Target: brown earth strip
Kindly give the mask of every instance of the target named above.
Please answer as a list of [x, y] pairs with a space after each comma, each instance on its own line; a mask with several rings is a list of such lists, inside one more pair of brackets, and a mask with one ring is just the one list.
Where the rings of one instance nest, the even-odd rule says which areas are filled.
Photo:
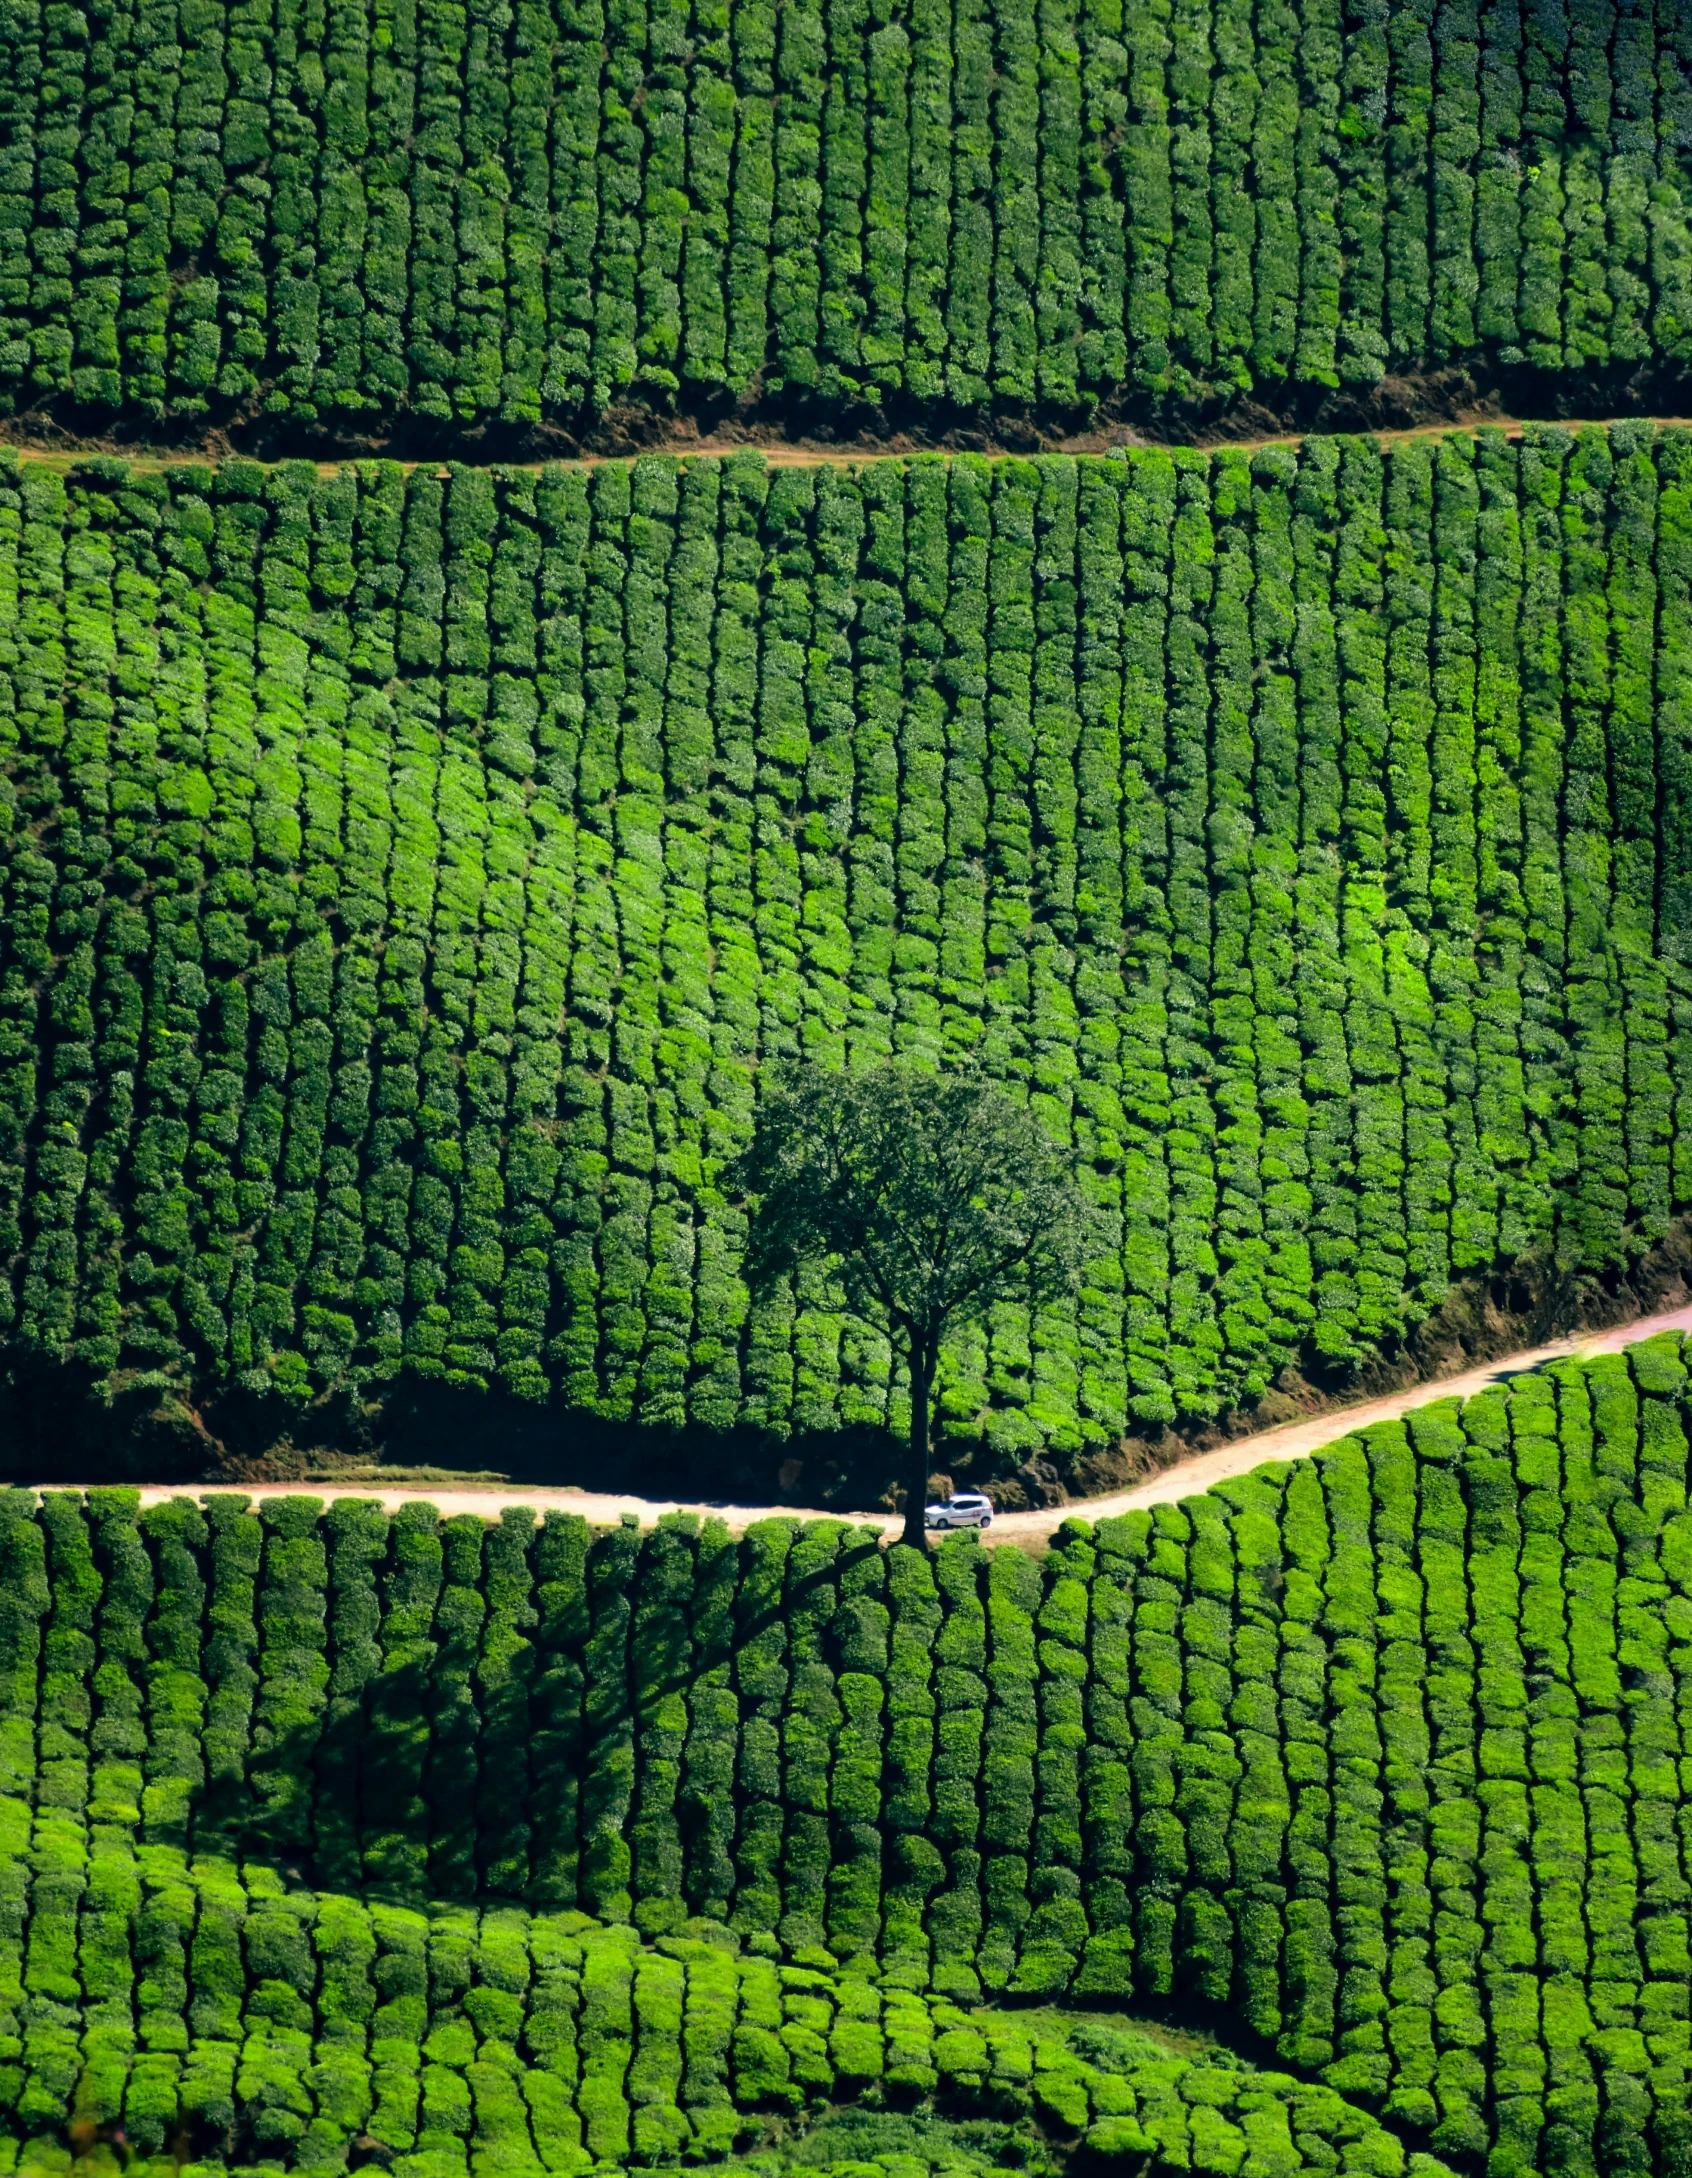
[[[1366, 436], [1385, 446], [1490, 430], [1516, 441], [1533, 425], [1574, 431], [1647, 421], [1660, 429], [1692, 429], [1692, 416], [1608, 416], [1530, 419], [1478, 411], [1434, 422], [1348, 433], [1283, 432], [1249, 436], [1220, 435], [1190, 442], [1163, 441], [1127, 428], [1044, 441], [1034, 448], [992, 444], [976, 448], [932, 449], [914, 445], [840, 446], [772, 438], [695, 438], [632, 452], [565, 454], [555, 457], [569, 468], [632, 462], [643, 452], [670, 453], [684, 460], [756, 453], [771, 467], [836, 465], [852, 469], [874, 462], [906, 460], [921, 452], [984, 451], [996, 459], [1028, 454], [1098, 454], [1131, 447], [1186, 444], [1205, 452], [1233, 450], [1249, 453], [1276, 446], [1296, 447], [1317, 436]], [[227, 446], [188, 451], [154, 451], [91, 441], [65, 447], [10, 440], [0, 431], [0, 444], [21, 462], [69, 472], [95, 461], [117, 460], [144, 474], [249, 457]], [[320, 474], [330, 474], [361, 461], [391, 457], [351, 453], [312, 464]], [[446, 462], [399, 460], [405, 472], [428, 467], [446, 476]], [[500, 461], [491, 466], [537, 472], [549, 464], [539, 461]]]

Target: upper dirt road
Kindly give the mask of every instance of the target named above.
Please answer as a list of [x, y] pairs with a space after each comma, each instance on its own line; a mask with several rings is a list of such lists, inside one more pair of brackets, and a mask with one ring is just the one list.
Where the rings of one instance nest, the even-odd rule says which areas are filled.
[[[1311, 438], [1366, 437], [1387, 445], [1489, 429], [1518, 440], [1532, 420], [1476, 409], [1417, 424], [1368, 428], [1292, 431], [1259, 436], [1232, 433], [1223, 424], [1188, 441], [1150, 437], [1126, 427], [1088, 432], [1074, 437], [1041, 439], [1034, 445], [1011, 445], [981, 434], [978, 446], [925, 449], [908, 442], [861, 439], [825, 442], [802, 439], [676, 435], [643, 448], [607, 453], [560, 453], [550, 458], [572, 468], [631, 462], [644, 452], [686, 459], [756, 453], [772, 467], [832, 465], [851, 467], [866, 462], [910, 459], [917, 451], [982, 452], [996, 458], [1034, 453], [1099, 454], [1121, 447], [1154, 445], [1213, 453], [1228, 450], [1250, 453], [1273, 446], [1296, 446]], [[116, 457], [152, 474], [183, 465], [213, 464], [232, 455], [224, 446], [171, 451], [111, 444], [31, 444], [0, 439], [0, 448], [21, 460], [65, 471], [91, 459]], [[1662, 428], [1687, 428], [1692, 417], [1634, 416], [1538, 419], [1571, 431], [1645, 421]], [[331, 474], [358, 461], [389, 457], [350, 451], [331, 458], [312, 458], [320, 474]], [[400, 459], [401, 469], [430, 468], [445, 476], [451, 455], [430, 460]], [[545, 462], [486, 460], [467, 465], [539, 471]]]
[[[1692, 1304], [1595, 1333], [1558, 1340], [1384, 1397], [1250, 1435], [1179, 1462], [1127, 1490], [1037, 1511], [1001, 1514], [993, 1523], [990, 1539], [1028, 1541], [1048, 1536], [1070, 1517], [1093, 1519], [1183, 1498], [1270, 1461], [1289, 1461], [1311, 1453], [1363, 1426], [1395, 1419], [1432, 1401], [1470, 1397], [1507, 1377], [1562, 1359], [1610, 1353], [1662, 1331], [1692, 1332]], [[579, 1512], [596, 1525], [612, 1525], [632, 1513], [644, 1527], [677, 1510], [721, 1518], [736, 1533], [759, 1519], [783, 1515], [803, 1519], [844, 1517], [894, 1533], [902, 1526], [902, 1516], [891, 1514], [836, 1514], [792, 1504], [753, 1506], [716, 1502], [683, 1503], [577, 1489], [490, 1484], [439, 1488], [421, 1484], [385, 1488], [362, 1483], [252, 1484], [248, 1495], [304, 1494], [324, 1498], [343, 1496], [378, 1501], [391, 1511], [406, 1501], [426, 1500], [445, 1514], [476, 1512], [492, 1517], [509, 1505]], [[159, 1503], [186, 1493], [178, 1486], [144, 1486], [143, 1504]], [[203, 1497], [218, 1485], [187, 1493]]]

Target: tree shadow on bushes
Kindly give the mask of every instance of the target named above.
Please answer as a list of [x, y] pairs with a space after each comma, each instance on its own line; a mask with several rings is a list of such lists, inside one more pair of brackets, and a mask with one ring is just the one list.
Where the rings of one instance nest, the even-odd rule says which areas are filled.
[[[183, 1825], [196, 1850], [268, 1861], [301, 1888], [358, 1890], [412, 1902], [516, 1903], [604, 1912], [632, 1811], [618, 1802], [618, 1788], [642, 1735], [664, 1727], [660, 1712], [882, 1550], [871, 1540], [849, 1546], [813, 1571], [785, 1582], [770, 1604], [738, 1612], [713, 1639], [696, 1640], [683, 1611], [656, 1612], [641, 1625], [638, 1657], [630, 1647], [620, 1673], [594, 1678], [582, 1639], [535, 1647], [506, 1694], [478, 1683], [480, 1733], [463, 1734], [463, 1680], [442, 1690], [442, 1641], [418, 1642], [415, 1653], [374, 1674], [357, 1699], [331, 1697], [319, 1716], [270, 1738], [258, 1731], [242, 1775], [211, 1778], [190, 1795]], [[675, 1822], [684, 1851], [708, 1830], [735, 1827], [734, 1779], [707, 1787], [689, 1772], [676, 1795]], [[840, 1607], [825, 1635], [838, 1666], [851, 1630]], [[603, 1563], [588, 1575], [615, 1583], [616, 1565]], [[681, 1912], [704, 1911], [705, 1900], [681, 1896]], [[598, 1540], [606, 1560], [620, 1539], [615, 1532]]]

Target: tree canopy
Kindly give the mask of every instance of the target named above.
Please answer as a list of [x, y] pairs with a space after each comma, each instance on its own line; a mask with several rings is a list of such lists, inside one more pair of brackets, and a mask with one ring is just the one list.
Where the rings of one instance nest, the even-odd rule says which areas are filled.
[[746, 1272], [754, 1291], [765, 1290], [809, 1262], [823, 1267], [847, 1309], [888, 1334], [910, 1369], [911, 1408], [906, 1540], [920, 1543], [929, 1472], [932, 1385], [940, 1344], [949, 1331], [983, 1314], [995, 1301], [1014, 1296], [1035, 1305], [1075, 1287], [1084, 1245], [1085, 1213], [1066, 1155], [1052, 1142], [1033, 1113], [987, 1080], [969, 1073], [936, 1074], [895, 1063], [853, 1073], [806, 1072], [783, 1084], [759, 1112], [753, 1141], [735, 1168], [733, 1179], [753, 1197]]

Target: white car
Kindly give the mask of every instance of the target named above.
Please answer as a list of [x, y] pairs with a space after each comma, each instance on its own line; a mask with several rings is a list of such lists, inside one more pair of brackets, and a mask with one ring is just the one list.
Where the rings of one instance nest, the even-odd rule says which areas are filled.
[[945, 1504], [929, 1504], [925, 1510], [925, 1526], [930, 1529], [943, 1530], [973, 1527], [984, 1529], [991, 1524], [993, 1513], [992, 1501], [984, 1495], [970, 1493], [954, 1494]]

